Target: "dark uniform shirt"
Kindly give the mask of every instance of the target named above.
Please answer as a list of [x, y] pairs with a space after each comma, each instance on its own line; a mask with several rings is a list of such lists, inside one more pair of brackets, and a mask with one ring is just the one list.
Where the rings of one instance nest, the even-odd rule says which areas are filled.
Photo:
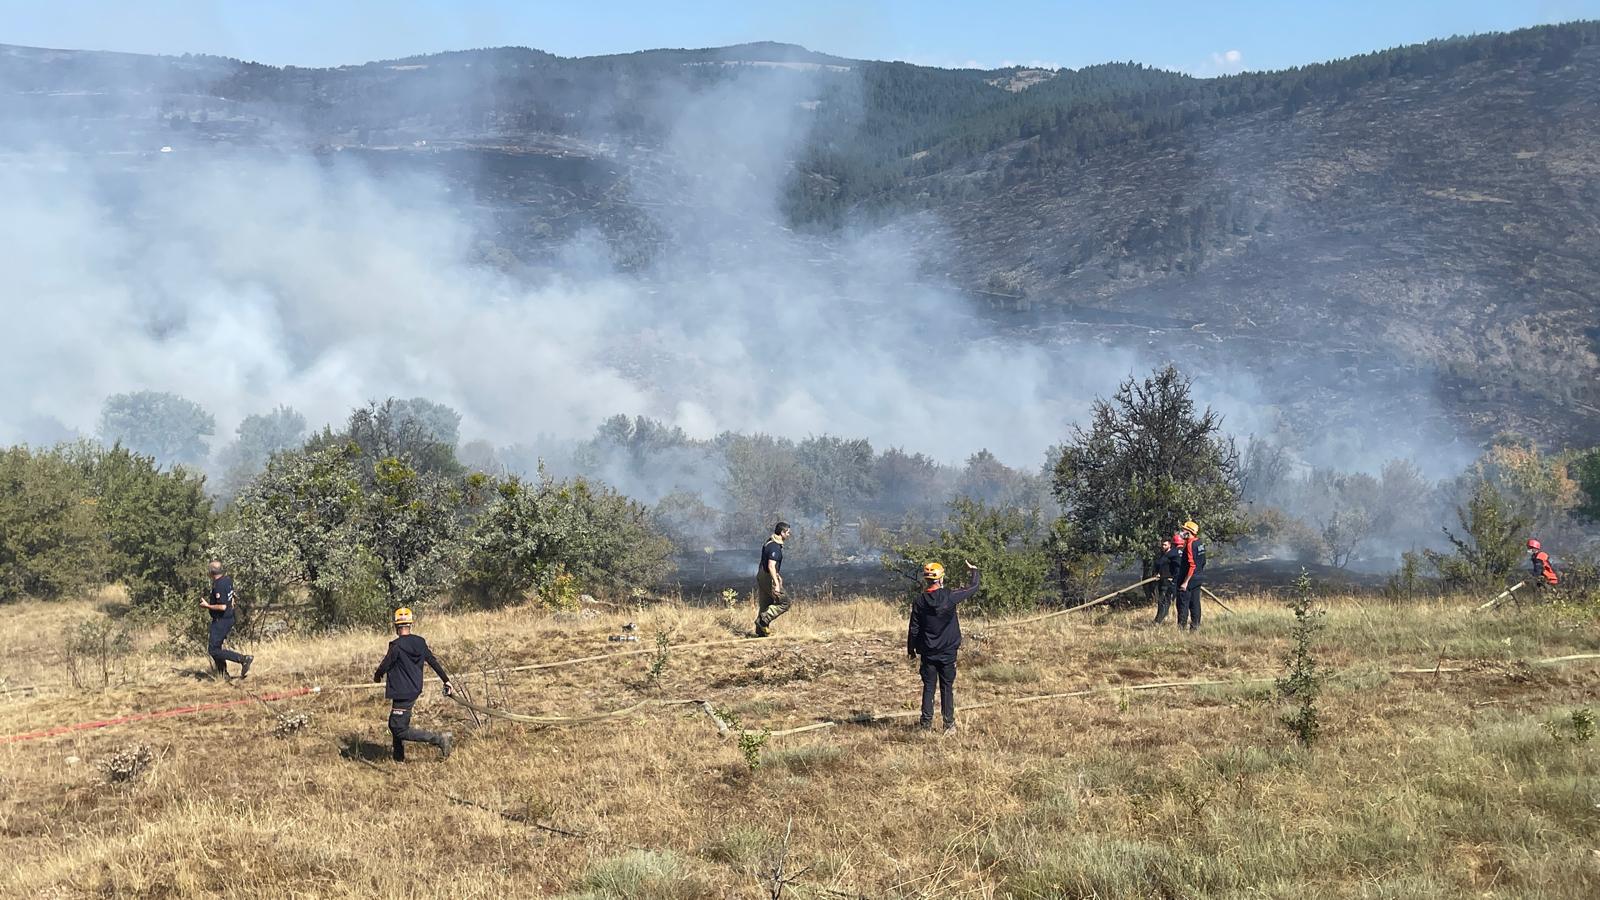
[[1157, 571], [1163, 582], [1173, 582], [1177, 580], [1182, 568], [1184, 560], [1184, 551], [1182, 545], [1175, 545], [1159, 558], [1157, 565]]
[[431, 667], [442, 681], [449, 682], [448, 676], [422, 637], [413, 633], [396, 637], [389, 645], [388, 652], [376, 671], [373, 681], [377, 681], [387, 676], [385, 695], [387, 699], [406, 701], [418, 699], [422, 691], [423, 675], [422, 668], [423, 662]]
[[781, 574], [783, 555], [783, 545], [775, 540], [769, 539], [762, 547], [760, 562], [758, 568], [758, 574], [767, 571], [769, 561], [774, 562], [777, 572]]
[[233, 619], [236, 614], [234, 602], [235, 597], [232, 577], [224, 575], [212, 581], [209, 603], [213, 605], [222, 605], [227, 608], [221, 611], [213, 609], [208, 610], [212, 619]]
[[925, 660], [953, 659], [961, 644], [962, 639], [956, 605], [976, 593], [980, 586], [980, 574], [974, 570], [967, 588], [954, 591], [944, 587], [922, 592], [913, 602], [910, 617], [907, 650], [921, 655]]
[[1541, 550], [1533, 552], [1530, 556], [1530, 568], [1535, 579], [1547, 585], [1555, 585], [1559, 583], [1559, 577], [1552, 565], [1547, 552]]

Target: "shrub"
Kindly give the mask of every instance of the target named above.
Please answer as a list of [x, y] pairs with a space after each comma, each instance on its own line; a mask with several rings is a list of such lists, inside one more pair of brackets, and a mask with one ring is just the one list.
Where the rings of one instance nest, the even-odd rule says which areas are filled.
[[558, 481], [541, 472], [538, 481], [530, 483], [514, 477], [496, 485], [496, 496], [467, 539], [467, 553], [463, 588], [481, 602], [512, 600], [533, 589], [545, 595], [565, 573], [582, 589], [621, 589], [654, 581], [670, 571], [670, 543], [651, 528], [646, 508], [603, 485], [580, 478]]
[[908, 579], [913, 597], [920, 588], [921, 567], [931, 559], [945, 563], [950, 584], [958, 588], [966, 577], [964, 562], [970, 561], [982, 571], [982, 589], [969, 603], [987, 613], [994, 614], [1033, 608], [1041, 597], [1052, 562], [1045, 548], [1042, 518], [1036, 510], [991, 508], [977, 501], [961, 498], [951, 503], [948, 523], [932, 541], [897, 545], [884, 558], [884, 567]]
[[25, 596], [53, 599], [79, 594], [105, 581], [109, 553], [88, 485], [80, 470], [56, 453], [34, 454], [24, 447], [0, 451], [0, 602]]
[[65, 646], [65, 658], [70, 678], [75, 687], [82, 688], [93, 686], [104, 688], [110, 684], [115, 663], [129, 654], [129, 628], [125, 622], [116, 621], [105, 615], [81, 621], [68, 634]]
[[1282, 718], [1282, 722], [1294, 735], [1301, 745], [1310, 748], [1320, 737], [1320, 717], [1316, 704], [1325, 676], [1311, 654], [1312, 645], [1323, 624], [1323, 612], [1312, 608], [1314, 597], [1310, 576], [1304, 570], [1296, 582], [1293, 597], [1288, 601], [1295, 618], [1292, 634], [1293, 646], [1286, 658], [1288, 673], [1274, 682], [1281, 698], [1295, 706]]
[[134, 780], [146, 771], [154, 761], [154, 753], [148, 745], [137, 743], [125, 747], [96, 763], [105, 783], [126, 783]]
[[1456, 510], [1463, 533], [1459, 536], [1447, 528], [1443, 531], [1455, 550], [1449, 554], [1426, 551], [1429, 560], [1448, 584], [1464, 588], [1481, 589], [1500, 583], [1520, 564], [1524, 540], [1530, 524], [1527, 518], [1516, 513], [1492, 480], [1482, 477], [1475, 480], [1467, 503]]

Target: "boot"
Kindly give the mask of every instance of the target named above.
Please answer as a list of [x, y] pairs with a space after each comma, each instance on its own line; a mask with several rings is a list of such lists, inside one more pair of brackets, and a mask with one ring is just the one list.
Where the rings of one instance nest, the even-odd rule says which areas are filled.
[[239, 678], [243, 679], [247, 676], [254, 659], [253, 655], [246, 655], [243, 660], [240, 673]]
[[444, 732], [438, 738], [437, 745], [440, 751], [440, 759], [448, 759], [453, 749], [453, 732]]

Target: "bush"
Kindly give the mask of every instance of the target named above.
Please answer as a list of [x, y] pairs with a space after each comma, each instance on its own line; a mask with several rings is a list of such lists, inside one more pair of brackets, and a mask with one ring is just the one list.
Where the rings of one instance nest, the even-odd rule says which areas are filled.
[[78, 461], [87, 469], [97, 511], [112, 554], [111, 577], [125, 584], [135, 605], [153, 605], [169, 594], [198, 595], [203, 585], [202, 544], [213, 523], [213, 512], [203, 476], [182, 469], [162, 470], [153, 458], [116, 445], [110, 449], [90, 448], [81, 453]]
[[1302, 746], [1309, 748], [1317, 742], [1321, 732], [1321, 722], [1316, 703], [1326, 677], [1322, 667], [1317, 664], [1312, 654], [1312, 644], [1323, 626], [1323, 611], [1313, 609], [1314, 596], [1310, 576], [1303, 570], [1295, 585], [1294, 595], [1289, 602], [1295, 622], [1292, 632], [1293, 647], [1286, 656], [1287, 673], [1275, 681], [1275, 688], [1284, 701], [1294, 705], [1280, 720]]
[[1500, 584], [1521, 562], [1523, 542], [1529, 527], [1529, 519], [1516, 513], [1493, 481], [1487, 478], [1477, 478], [1466, 505], [1458, 508], [1457, 513], [1463, 533], [1460, 537], [1448, 528], [1443, 531], [1455, 550], [1450, 555], [1426, 550], [1428, 558], [1449, 586], [1479, 590]]
[[116, 663], [130, 653], [129, 641], [130, 633], [126, 623], [116, 621], [105, 615], [81, 621], [68, 634], [65, 646], [65, 660], [71, 682], [78, 688], [94, 687], [105, 688], [110, 684]]
[[533, 484], [514, 477], [497, 485], [497, 495], [467, 539], [468, 550], [463, 588], [480, 602], [503, 602], [516, 599], [533, 589], [543, 596], [553, 592], [563, 575], [570, 576], [581, 589], [620, 589], [653, 582], [671, 571], [671, 544], [651, 528], [647, 508], [600, 484], [581, 478], [557, 481], [542, 473]]
[[930, 542], [900, 544], [884, 556], [884, 567], [909, 579], [912, 597], [920, 588], [921, 567], [928, 561], [940, 561], [946, 565], [951, 585], [957, 588], [966, 577], [964, 563], [969, 560], [982, 571], [982, 590], [968, 603], [991, 615], [1033, 608], [1042, 596], [1052, 561], [1044, 545], [1044, 527], [1038, 510], [993, 509], [977, 501], [962, 498], [952, 502], [946, 527]]
[[109, 561], [109, 554], [95, 506], [82, 472], [57, 453], [34, 454], [24, 447], [0, 451], [0, 602], [27, 596], [52, 599], [80, 594], [104, 582]]

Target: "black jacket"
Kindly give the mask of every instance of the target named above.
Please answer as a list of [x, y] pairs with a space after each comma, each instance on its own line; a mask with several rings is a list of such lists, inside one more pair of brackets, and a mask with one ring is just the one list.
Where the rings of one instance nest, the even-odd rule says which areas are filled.
[[387, 676], [385, 696], [389, 699], [407, 701], [416, 699], [421, 695], [423, 678], [422, 666], [424, 662], [431, 667], [442, 681], [446, 682], [450, 679], [422, 637], [413, 633], [395, 638], [390, 642], [387, 654], [374, 674], [373, 681], [383, 680]]
[[970, 583], [966, 588], [953, 591], [944, 587], [923, 592], [914, 600], [911, 609], [907, 647], [908, 653], [918, 653], [925, 659], [937, 660], [954, 658], [961, 644], [961, 635], [956, 604], [969, 598], [980, 589], [980, 576], [978, 571], [972, 570]]
[[1174, 546], [1158, 558], [1156, 570], [1163, 582], [1171, 582], [1176, 581], [1182, 569], [1184, 558], [1184, 550], [1180, 547]]

